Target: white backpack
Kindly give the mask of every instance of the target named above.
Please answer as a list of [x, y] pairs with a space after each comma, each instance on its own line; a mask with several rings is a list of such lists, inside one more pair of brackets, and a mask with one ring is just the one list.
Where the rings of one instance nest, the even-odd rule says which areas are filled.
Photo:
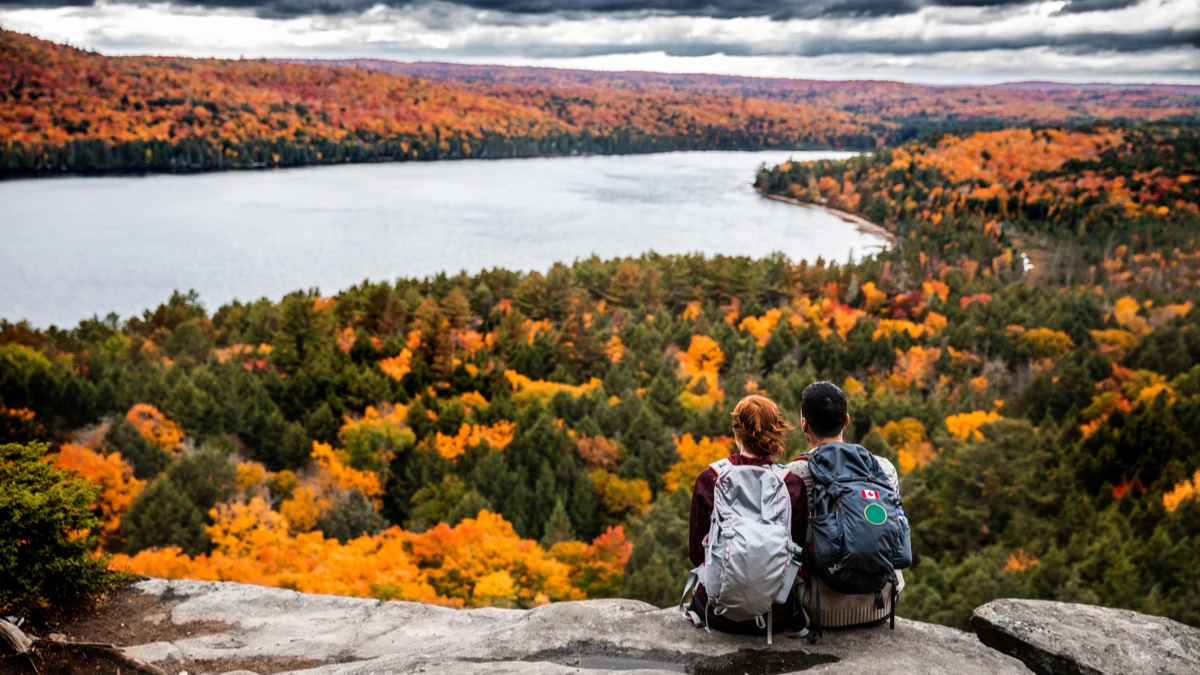
[[786, 602], [795, 582], [802, 550], [791, 542], [792, 504], [784, 479], [789, 471], [780, 465], [760, 466], [734, 465], [726, 458], [709, 465], [717, 474], [710, 531], [705, 540], [705, 562], [690, 573], [680, 604], [680, 613], [697, 626], [707, 626], [707, 612], [703, 621], [697, 612], [687, 610], [688, 593], [699, 583], [704, 585], [707, 595], [707, 609], [716, 615], [735, 621], [755, 620], [759, 627], [767, 630], [768, 645], [772, 643], [772, 605]]

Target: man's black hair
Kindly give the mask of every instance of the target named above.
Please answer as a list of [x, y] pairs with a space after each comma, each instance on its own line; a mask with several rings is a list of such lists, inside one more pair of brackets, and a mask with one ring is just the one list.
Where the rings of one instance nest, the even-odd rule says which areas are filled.
[[845, 424], [848, 407], [845, 395], [839, 387], [827, 381], [818, 381], [808, 386], [802, 394], [801, 411], [812, 432], [822, 439], [836, 437], [842, 430]]

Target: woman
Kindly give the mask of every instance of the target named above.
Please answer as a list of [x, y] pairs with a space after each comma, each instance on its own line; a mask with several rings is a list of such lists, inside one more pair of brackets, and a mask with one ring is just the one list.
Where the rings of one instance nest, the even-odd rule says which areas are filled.
[[[769, 466], [785, 455], [787, 434], [794, 428], [785, 420], [774, 402], [764, 396], [752, 395], [741, 399], [732, 413], [732, 427], [737, 450], [728, 459], [734, 465]], [[717, 472], [709, 466], [697, 478], [693, 492], [689, 525], [689, 556], [693, 565], [700, 566], [705, 562], [705, 539], [710, 529]], [[804, 542], [807, 525], [807, 504], [804, 483], [795, 475], [788, 471], [784, 480], [792, 506], [791, 531], [792, 540], [802, 546]], [[708, 626], [727, 632], [759, 634], [765, 632], [756, 621], [733, 621], [707, 611], [707, 592], [701, 584], [693, 596], [690, 609], [702, 618], [707, 612]], [[775, 629], [783, 628], [793, 622], [794, 610], [794, 598], [790, 595], [785, 603], [773, 605], [772, 617]]]

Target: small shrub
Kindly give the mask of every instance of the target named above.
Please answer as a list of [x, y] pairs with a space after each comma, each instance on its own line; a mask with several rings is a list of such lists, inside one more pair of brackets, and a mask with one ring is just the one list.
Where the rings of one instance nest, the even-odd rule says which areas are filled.
[[78, 479], [43, 461], [48, 449], [46, 444], [33, 443], [28, 445], [10, 444], [0, 445], [0, 615], [25, 614], [65, 606], [107, 589], [123, 575], [107, 570], [105, 559], [94, 556], [96, 541], [93, 533], [98, 521], [90, 509], [98, 489], [86, 480]]

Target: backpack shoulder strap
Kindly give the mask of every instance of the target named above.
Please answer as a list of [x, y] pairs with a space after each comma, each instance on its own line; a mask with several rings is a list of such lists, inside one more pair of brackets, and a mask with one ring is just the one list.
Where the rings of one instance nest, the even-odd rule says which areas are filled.
[[900, 495], [898, 474], [896, 469], [892, 463], [888, 459], [878, 456], [874, 456], [883, 470], [893, 491], [899, 496]]
[[713, 469], [717, 476], [718, 483], [720, 481], [721, 477], [734, 467], [733, 463], [727, 458], [723, 458], [710, 464], [709, 468]]

